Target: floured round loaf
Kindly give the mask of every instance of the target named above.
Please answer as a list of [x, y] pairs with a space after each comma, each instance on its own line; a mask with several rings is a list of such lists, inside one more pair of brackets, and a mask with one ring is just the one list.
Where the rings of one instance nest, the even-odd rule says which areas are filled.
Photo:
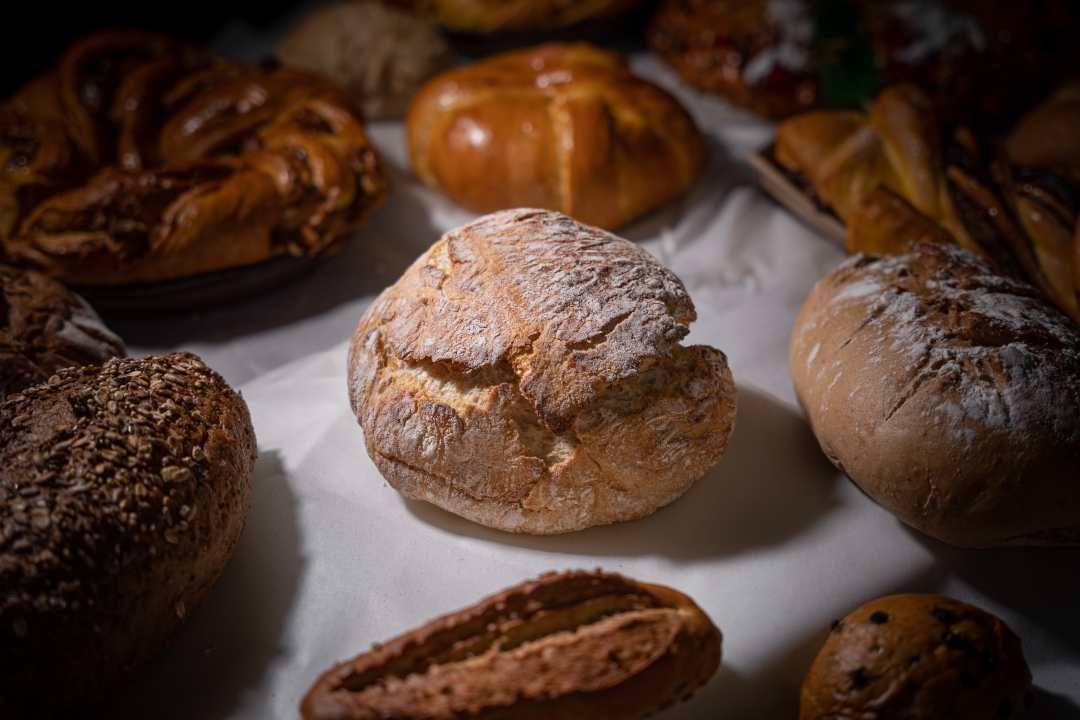
[[255, 438], [245, 402], [221, 377], [188, 352], [134, 359], [113, 359], [101, 367], [70, 368], [0, 404], [0, 719], [21, 720], [81, 717], [124, 687], [166, 643], [209, 593], [233, 555], [250, 503]]
[[679, 345], [696, 313], [679, 279], [635, 244], [552, 211], [520, 209], [494, 213], [446, 234], [369, 307], [354, 333], [349, 360], [349, 396], [364, 433], [369, 454], [388, 481], [407, 497], [425, 500], [483, 525], [508, 531], [551, 534], [641, 517], [677, 498], [721, 458], [734, 424], [736, 392], [723, 353], [709, 347]]
[[799, 720], [828, 720], [863, 718], [939, 720], [1021, 720], [1032, 699], [1031, 688], [1032, 675], [1022, 653], [1020, 640], [1000, 619], [972, 605], [938, 595], [906, 594], [883, 597], [860, 607], [840, 621], [835, 621], [826, 643], [809, 670], [802, 687]]
[[1029, 286], [997, 275], [986, 262], [959, 247], [917, 243], [909, 255], [877, 258], [858, 254], [825, 277], [810, 294], [797, 319], [790, 346], [790, 371], [798, 399], [826, 455], [870, 496], [903, 521], [943, 541], [960, 546], [1076, 544], [1080, 536], [1080, 327]]
[[6, 395], [45, 381], [55, 372], [65, 367], [102, 364], [112, 357], [127, 355], [123, 341], [109, 330], [89, 305], [54, 279], [38, 273], [0, 264], [0, 402]]

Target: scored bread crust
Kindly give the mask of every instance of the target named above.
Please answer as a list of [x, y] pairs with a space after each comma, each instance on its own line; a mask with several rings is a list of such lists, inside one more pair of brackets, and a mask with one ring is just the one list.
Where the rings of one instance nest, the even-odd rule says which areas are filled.
[[1080, 464], [1080, 328], [1031, 287], [996, 274], [986, 262], [960, 247], [917, 243], [909, 255], [878, 258], [859, 254], [829, 274], [813, 289], [798, 317], [791, 340], [790, 371], [798, 399], [827, 457], [876, 501], [906, 523], [941, 540], [958, 546], [1053, 545], [1080, 543], [1080, 488], [1075, 471]]
[[541, 207], [560, 211], [583, 222], [612, 230], [667, 202], [691, 186], [704, 171], [708, 154], [705, 140], [687, 111], [662, 88], [631, 73], [622, 55], [584, 43], [552, 44], [504, 53], [435, 76], [419, 91], [406, 117], [412, 171], [420, 180], [476, 213], [519, 207]]
[[103, 366], [63, 369], [46, 383], [11, 396], [0, 407], [0, 718], [15, 720], [82, 716], [122, 689], [163, 646], [204, 599], [231, 560], [250, 504], [251, 476], [257, 447], [246, 403], [221, 377], [189, 353], [177, 353], [136, 359], [113, 359]]
[[677, 498], [720, 459], [734, 424], [736, 393], [724, 354], [710, 347], [678, 345], [695, 316], [692, 304], [677, 277], [632, 243], [549, 210], [521, 209], [492, 214], [445, 235], [369, 307], [354, 333], [349, 360], [349, 394], [373, 461], [390, 483], [407, 497], [425, 500], [487, 526], [509, 531], [550, 534], [640, 517]]
[[666, 586], [642, 583], [618, 575], [578, 571], [561, 574], [552, 573], [485, 598], [473, 606], [436, 619], [325, 672], [311, 689], [300, 707], [303, 720], [373, 720], [390, 717], [402, 720], [453, 720], [464, 718], [630, 720], [687, 698], [714, 674], [721, 660], [721, 634], [706, 614], [687, 596]]

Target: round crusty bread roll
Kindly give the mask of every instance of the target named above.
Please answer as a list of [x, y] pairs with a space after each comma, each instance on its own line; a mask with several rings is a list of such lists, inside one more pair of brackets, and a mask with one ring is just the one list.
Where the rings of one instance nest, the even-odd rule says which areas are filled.
[[453, 64], [454, 56], [447, 42], [434, 24], [402, 8], [388, 6], [377, 0], [349, 0], [319, 8], [308, 16], [282, 41], [275, 54], [285, 66], [321, 73], [356, 95], [366, 119], [399, 118], [404, 115], [412, 98], [428, 78]]
[[127, 355], [123, 340], [111, 332], [88, 304], [57, 281], [44, 275], [0, 264], [0, 403], [9, 394], [47, 380], [55, 372], [66, 367], [105, 363], [109, 358]]
[[349, 356], [349, 392], [370, 456], [387, 480], [406, 497], [425, 500], [481, 524], [506, 531], [551, 534], [641, 517], [676, 499], [721, 458], [734, 425], [736, 393], [723, 353], [709, 347], [679, 345], [696, 313], [679, 279], [633, 243], [548, 210], [520, 209], [492, 214], [444, 235], [371, 305], [356, 328]]
[[908, 255], [877, 258], [858, 254], [826, 276], [811, 292], [796, 321], [790, 345], [790, 372], [798, 399], [826, 455], [870, 496], [904, 522], [943, 541], [959, 546], [1052, 545], [1080, 543], [1080, 487], [1075, 472], [1080, 463], [1080, 328], [1031, 287], [996, 274], [986, 262], [960, 247], [917, 243]]
[[418, 178], [470, 210], [482, 213], [517, 207], [538, 207], [561, 211], [582, 222], [612, 230], [665, 203], [689, 187], [702, 174], [708, 156], [705, 141], [687, 112], [663, 89], [630, 73], [622, 56], [585, 43], [551, 44], [505, 53], [436, 75], [417, 95], [406, 116], [412, 169]]
[[92, 710], [126, 685], [202, 602], [232, 557], [249, 506], [255, 439], [245, 402], [223, 380], [191, 354], [179, 353], [138, 359], [113, 359], [102, 367], [64, 369], [44, 384], [10, 396], [0, 407], [0, 715], [7, 720], [71, 717]]
[[955, 720], [1020, 720], [1031, 702], [1031, 675], [1016, 635], [998, 618], [971, 605], [937, 595], [909, 594], [889, 596], [867, 603], [833, 625], [832, 631], [802, 685], [799, 720], [832, 720], [836, 718], [862, 718], [938, 720], [948, 718]]

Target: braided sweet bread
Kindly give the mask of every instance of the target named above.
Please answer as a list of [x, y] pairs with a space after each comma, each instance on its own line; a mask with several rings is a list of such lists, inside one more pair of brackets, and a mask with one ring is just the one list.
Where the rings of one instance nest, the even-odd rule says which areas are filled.
[[484, 213], [516, 207], [534, 207], [556, 210], [589, 224], [612, 230], [666, 202], [690, 186], [703, 171], [707, 154], [704, 141], [687, 112], [661, 88], [631, 74], [621, 56], [586, 43], [552, 44], [506, 53], [436, 76], [419, 92], [406, 117], [413, 170], [420, 179], [474, 212]]
[[947, 133], [941, 126], [926, 94], [912, 86], [893, 86], [880, 93], [869, 113], [851, 110], [812, 111], [792, 118], [779, 125], [774, 153], [775, 161], [792, 173], [822, 207], [832, 210], [847, 226], [846, 242], [849, 253], [903, 254], [911, 241], [953, 242], [994, 262], [1000, 272], [1030, 281], [1070, 316], [1080, 321], [1080, 261], [1080, 240], [1074, 237], [1080, 212], [1080, 194], [1067, 180], [1050, 169], [1010, 164], [1000, 146], [987, 145], [964, 126]]
[[77, 285], [104, 286], [163, 281], [255, 263], [283, 253], [323, 257], [341, 248], [345, 234], [358, 226], [386, 196], [387, 184], [381, 162], [365, 134], [358, 108], [348, 93], [320, 77], [297, 71], [264, 69], [231, 62], [175, 38], [140, 30], [105, 29], [76, 41], [63, 54], [55, 68], [28, 83], [0, 107], [0, 242], [12, 261]]

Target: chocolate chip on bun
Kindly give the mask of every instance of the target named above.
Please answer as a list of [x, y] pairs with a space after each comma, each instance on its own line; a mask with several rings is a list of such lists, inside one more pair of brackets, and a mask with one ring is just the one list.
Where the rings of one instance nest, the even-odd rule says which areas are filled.
[[808, 672], [801, 693], [799, 720], [833, 720], [837, 718], [879, 718], [883, 720], [935, 720], [949, 718], [956, 720], [1021, 720], [1031, 700], [1031, 675], [1016, 635], [998, 618], [971, 605], [938, 595], [907, 594], [890, 596], [867, 603], [833, 625], [827, 641]]

